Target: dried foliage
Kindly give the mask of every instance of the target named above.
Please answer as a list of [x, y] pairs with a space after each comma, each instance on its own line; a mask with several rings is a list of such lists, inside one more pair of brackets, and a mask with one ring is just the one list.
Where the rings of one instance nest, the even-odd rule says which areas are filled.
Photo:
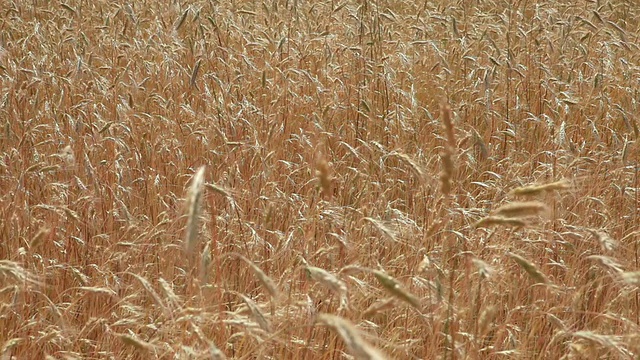
[[379, 359], [616, 359], [640, 357], [640, 147], [638, 81], [640, 77], [640, 7], [630, 1], [281, 1], [68, 1], [58, 2], [0, 0], [0, 339], [1, 359]]

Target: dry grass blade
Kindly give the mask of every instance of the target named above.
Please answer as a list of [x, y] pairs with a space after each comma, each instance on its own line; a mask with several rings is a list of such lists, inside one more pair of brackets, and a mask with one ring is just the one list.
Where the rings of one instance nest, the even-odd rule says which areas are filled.
[[504, 205], [500, 207], [493, 212], [494, 215], [501, 216], [508, 218], [524, 217], [536, 215], [540, 214], [547, 209], [546, 205], [540, 202], [534, 201], [529, 202], [515, 202]]
[[229, 253], [222, 256], [238, 258], [248, 264], [254, 273], [258, 278], [264, 287], [265, 287], [272, 298], [276, 298], [278, 295], [278, 289], [274, 281], [268, 276], [256, 265], [252, 261], [240, 254], [236, 253]]
[[[639, 89], [640, 69], [640, 1], [355, 1], [351, 0], [285, 1], [61, 1], [0, 1], [0, 232], [0, 360], [108, 358], [157, 359], [354, 359], [337, 333], [314, 319], [323, 312], [352, 321], [354, 329], [341, 325], [340, 319], [324, 318], [348, 338], [359, 330], [362, 338], [397, 359], [532, 358], [636, 358], [640, 350], [640, 170]], [[627, 357], [571, 332], [581, 330], [611, 336], [634, 353]]]
[[201, 166], [193, 176], [191, 185], [187, 195], [187, 203], [188, 215], [185, 239], [185, 248], [188, 254], [192, 254], [197, 246], [197, 242], [199, 227], [200, 206], [204, 181], [205, 166]]
[[356, 360], [380, 360], [386, 358], [380, 351], [363, 339], [360, 333], [352, 323], [347, 320], [337, 316], [328, 314], [319, 314], [317, 319], [320, 322], [332, 328], [341, 338], [351, 354]]
[[190, 10], [190, 8], [187, 8], [183, 13], [180, 18], [177, 22], [175, 26], [175, 31], [179, 30], [184, 23], [187, 17]]
[[511, 253], [506, 254], [513, 259], [518, 265], [524, 269], [527, 273], [536, 283], [547, 284], [548, 281], [545, 275], [541, 272], [538, 269], [534, 264], [527, 259], [519, 255]]
[[416, 309], [421, 310], [420, 300], [414, 295], [407, 291], [403, 289], [399, 282], [395, 279], [387, 274], [381, 271], [377, 270], [372, 270], [373, 274], [379, 282], [389, 293], [403, 301], [408, 303]]
[[195, 87], [196, 87], [196, 84], [197, 78], [202, 61], [201, 59], [198, 59], [194, 67], [190, 80], [190, 86]]

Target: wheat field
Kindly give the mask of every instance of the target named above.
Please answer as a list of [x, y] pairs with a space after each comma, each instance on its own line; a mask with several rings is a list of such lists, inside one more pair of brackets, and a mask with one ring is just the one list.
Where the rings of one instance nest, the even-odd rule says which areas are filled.
[[473, 1], [319, 0], [211, 1], [0, 0], [0, 359], [640, 359], [640, 239], [639, 196], [640, 7], [636, 1], [610, 0]]

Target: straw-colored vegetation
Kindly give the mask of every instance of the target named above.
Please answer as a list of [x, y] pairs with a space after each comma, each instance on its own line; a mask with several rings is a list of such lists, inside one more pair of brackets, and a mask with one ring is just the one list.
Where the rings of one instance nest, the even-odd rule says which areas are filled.
[[0, 359], [624, 359], [640, 357], [639, 150], [640, 9], [634, 1], [327, 1], [277, 0], [255, 1], [0, 1]]

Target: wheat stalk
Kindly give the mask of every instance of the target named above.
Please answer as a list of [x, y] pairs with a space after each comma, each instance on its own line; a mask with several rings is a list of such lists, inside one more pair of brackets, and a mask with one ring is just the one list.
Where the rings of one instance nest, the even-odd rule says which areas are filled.
[[528, 216], [537, 215], [547, 210], [546, 205], [540, 202], [534, 201], [528, 202], [515, 202], [509, 203], [500, 207], [492, 213], [497, 216], [501, 216], [507, 218], [513, 218], [524, 217]]
[[263, 313], [258, 306], [253, 300], [241, 293], [234, 291], [228, 291], [234, 294], [242, 299], [249, 309], [254, 319], [257, 323], [261, 329], [267, 333], [271, 333], [271, 326], [269, 322]]
[[136, 336], [125, 334], [120, 334], [119, 337], [122, 342], [127, 345], [132, 347], [141, 352], [145, 353], [153, 351], [156, 347], [154, 345], [148, 342], [142, 340]]
[[256, 265], [252, 261], [240, 254], [236, 253], [227, 253], [222, 256], [237, 258], [248, 264], [254, 273], [258, 278], [264, 287], [265, 287], [272, 298], [276, 298], [278, 295], [278, 289], [274, 281], [268, 276]]
[[404, 289], [396, 279], [383, 272], [379, 270], [373, 270], [372, 272], [381, 285], [389, 292], [396, 297], [408, 303], [415, 308], [419, 310], [421, 309], [420, 300], [414, 295]]
[[559, 181], [554, 182], [540, 185], [532, 185], [521, 187], [516, 188], [511, 191], [511, 194], [517, 196], [533, 196], [541, 194], [541, 193], [554, 191], [567, 190], [571, 188], [571, 185], [568, 180], [563, 179]]
[[186, 233], [184, 242], [185, 244], [185, 249], [188, 254], [192, 254], [194, 252], [197, 245], [199, 226], [199, 219], [201, 200], [204, 183], [204, 178], [205, 166], [201, 166], [196, 172], [192, 179], [191, 185], [187, 194], [187, 210], [188, 208]]
[[546, 276], [540, 271], [538, 269], [532, 262], [525, 258], [519, 255], [511, 253], [506, 254], [515, 261], [520, 267], [524, 269], [527, 274], [537, 283], [546, 284], [548, 283]]
[[452, 120], [452, 111], [449, 104], [442, 104], [441, 107], [440, 115], [446, 135], [447, 142], [441, 155], [442, 164], [443, 170], [440, 176], [442, 192], [446, 195], [451, 191], [451, 180], [454, 175], [455, 166], [453, 160], [454, 153], [457, 146], [455, 137], [454, 128]]
[[347, 288], [346, 284], [341, 280], [334, 275], [323, 269], [316, 267], [305, 265], [305, 269], [313, 279], [328, 287], [330, 289], [340, 297], [340, 309], [345, 309], [348, 307]]
[[395, 232], [385, 225], [385, 224], [378, 220], [370, 217], [365, 217], [364, 220], [374, 225], [375, 228], [381, 233], [389, 240], [393, 242], [397, 242], [399, 240], [397, 240]]
[[478, 228], [494, 226], [495, 225], [500, 225], [516, 227], [523, 227], [527, 225], [527, 222], [519, 218], [510, 218], [499, 216], [489, 216], [481, 219], [473, 225]]
[[606, 231], [601, 230], [585, 229], [593, 235], [601, 246], [603, 250], [608, 251], [613, 251], [617, 246], [617, 241], [612, 238]]
[[332, 196], [332, 179], [329, 164], [323, 157], [316, 163], [317, 169], [317, 176], [319, 180], [323, 195], [326, 199], [331, 200]]
[[357, 360], [381, 360], [386, 358], [380, 351], [363, 339], [360, 333], [352, 323], [341, 317], [329, 314], [319, 314], [317, 320], [333, 329], [341, 338], [349, 350], [352, 356]]

